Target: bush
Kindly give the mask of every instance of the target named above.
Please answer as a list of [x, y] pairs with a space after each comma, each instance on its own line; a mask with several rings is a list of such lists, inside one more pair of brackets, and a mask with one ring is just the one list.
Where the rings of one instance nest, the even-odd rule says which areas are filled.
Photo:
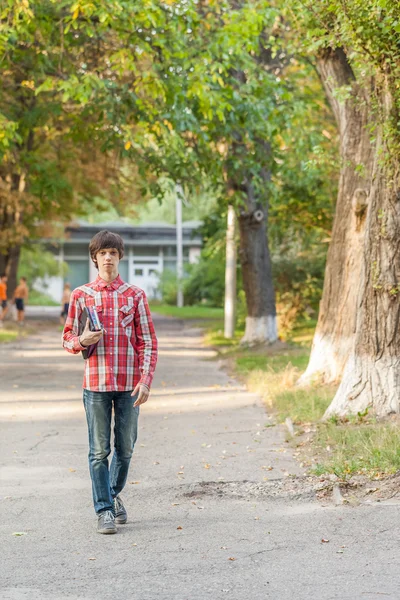
[[158, 281], [157, 290], [161, 295], [162, 301], [167, 304], [172, 305], [176, 305], [177, 301], [177, 293], [178, 289], [177, 284], [177, 277], [175, 272], [169, 269], [165, 269], [162, 273], [158, 275]]

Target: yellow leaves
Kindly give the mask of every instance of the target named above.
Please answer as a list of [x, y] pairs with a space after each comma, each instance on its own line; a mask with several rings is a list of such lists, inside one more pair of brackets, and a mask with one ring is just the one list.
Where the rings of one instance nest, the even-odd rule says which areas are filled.
[[173, 131], [173, 126], [168, 120], [164, 119], [163, 123], [166, 125], [169, 130], [169, 131]]
[[125, 150], [129, 150], [130, 149], [132, 144], [131, 143], [130, 141], [127, 141], [124, 146]]
[[21, 86], [24, 87], [28, 88], [32, 90], [36, 89], [35, 88], [35, 84], [33, 80], [24, 80], [21, 82]]

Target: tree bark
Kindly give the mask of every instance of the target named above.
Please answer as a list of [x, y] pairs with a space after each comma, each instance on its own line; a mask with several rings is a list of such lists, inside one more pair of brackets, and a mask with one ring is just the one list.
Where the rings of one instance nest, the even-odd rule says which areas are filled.
[[[359, 291], [356, 307], [357, 314], [355, 343], [346, 364], [342, 380], [337, 392], [325, 415], [354, 413], [362, 412], [371, 407], [376, 415], [380, 416], [400, 412], [400, 245], [400, 162], [398, 157], [385, 142], [381, 125], [377, 130], [377, 148], [374, 165], [371, 188], [368, 200], [364, 249], [360, 284], [356, 286]], [[391, 102], [390, 92], [386, 92], [380, 100], [381, 111], [390, 110]]]
[[[370, 193], [371, 177], [374, 149], [370, 141], [369, 123], [370, 103], [366, 91], [358, 85], [344, 52], [340, 49], [327, 51], [318, 61], [318, 70], [338, 125], [340, 140], [340, 180], [331, 240], [328, 252], [323, 291], [318, 320], [307, 370], [299, 380], [299, 384], [307, 384], [316, 379], [327, 383], [340, 380], [347, 360], [353, 348], [355, 340], [358, 286], [363, 252], [363, 241], [365, 232], [366, 208]], [[345, 90], [348, 95], [347, 99], [340, 100], [339, 92]]]
[[263, 205], [254, 201], [251, 185], [247, 185], [247, 195], [246, 210], [241, 210], [238, 216], [240, 239], [240, 246], [239, 253], [242, 270], [243, 285], [246, 297], [247, 311], [245, 334], [240, 342], [244, 344], [272, 343], [277, 340], [277, 328], [275, 298], [267, 231], [268, 217], [268, 206], [265, 202]]
[[7, 185], [2, 185], [0, 189], [0, 229], [3, 233], [3, 238], [0, 245], [0, 274], [6, 274], [8, 278], [7, 287], [7, 293], [9, 298], [11, 298], [16, 287], [17, 283], [17, 274], [21, 249], [20, 239], [22, 238], [20, 230], [22, 225], [22, 208], [21, 195], [24, 193], [26, 180], [25, 175], [13, 173], [9, 177], [5, 177], [3, 181], [7, 181]]

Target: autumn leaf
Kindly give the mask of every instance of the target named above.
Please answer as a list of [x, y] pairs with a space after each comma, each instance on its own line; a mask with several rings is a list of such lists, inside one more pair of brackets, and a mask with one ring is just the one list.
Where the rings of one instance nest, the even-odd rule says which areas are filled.
[[178, 526], [177, 529], [177, 530], [181, 530], [184, 528], [182, 526]]

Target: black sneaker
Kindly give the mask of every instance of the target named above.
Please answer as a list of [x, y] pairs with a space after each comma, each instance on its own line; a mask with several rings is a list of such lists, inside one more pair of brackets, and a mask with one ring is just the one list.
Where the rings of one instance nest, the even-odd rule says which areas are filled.
[[127, 521], [127, 512], [120, 497], [118, 496], [114, 498], [114, 502], [115, 522], [118, 524], [125, 524]]
[[98, 519], [97, 532], [101, 534], [112, 534], [117, 533], [117, 529], [115, 523], [115, 519], [113, 513], [109, 510], [99, 513]]

